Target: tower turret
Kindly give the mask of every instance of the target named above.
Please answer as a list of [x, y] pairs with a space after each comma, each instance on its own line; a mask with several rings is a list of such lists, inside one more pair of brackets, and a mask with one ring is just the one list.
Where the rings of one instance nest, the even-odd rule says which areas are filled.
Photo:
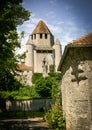
[[[34, 59], [34, 56], [33, 56], [33, 48], [34, 48], [34, 45], [30, 42], [30, 39], [28, 39], [27, 43], [26, 43], [26, 59], [25, 59], [25, 65], [30, 66], [32, 67], [33, 70], [33, 59]], [[30, 37], [29, 37], [30, 38]]]
[[59, 41], [57, 38], [53, 47], [55, 51], [55, 70], [56, 72], [61, 58], [62, 53], [60, 41]]

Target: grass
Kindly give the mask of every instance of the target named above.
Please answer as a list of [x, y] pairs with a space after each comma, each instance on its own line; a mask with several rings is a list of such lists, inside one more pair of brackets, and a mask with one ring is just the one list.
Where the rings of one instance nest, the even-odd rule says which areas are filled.
[[37, 117], [44, 117], [44, 112], [0, 112], [0, 119], [14, 118], [24, 118]]

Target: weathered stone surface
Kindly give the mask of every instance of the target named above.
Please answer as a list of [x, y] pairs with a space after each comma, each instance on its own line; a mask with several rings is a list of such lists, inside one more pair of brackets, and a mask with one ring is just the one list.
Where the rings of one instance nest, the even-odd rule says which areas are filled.
[[71, 47], [73, 48], [69, 48], [66, 56], [64, 60], [63, 61], [61, 68], [62, 76], [61, 88], [62, 92], [62, 101], [64, 112], [64, 113], [66, 120], [66, 129], [69, 130], [91, 130], [92, 124], [91, 126], [92, 118], [92, 47]]

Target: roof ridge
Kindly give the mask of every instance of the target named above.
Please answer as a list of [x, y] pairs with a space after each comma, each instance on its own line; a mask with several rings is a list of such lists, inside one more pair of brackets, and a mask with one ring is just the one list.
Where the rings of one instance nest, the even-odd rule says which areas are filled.
[[85, 44], [92, 44], [92, 32], [91, 32], [86, 35], [82, 36], [79, 38], [70, 42], [69, 44], [82, 44], [80, 45]]

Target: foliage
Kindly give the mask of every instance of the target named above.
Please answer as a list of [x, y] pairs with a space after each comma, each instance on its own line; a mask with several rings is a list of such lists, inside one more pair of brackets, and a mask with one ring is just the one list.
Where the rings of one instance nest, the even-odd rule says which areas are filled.
[[61, 94], [59, 93], [58, 95], [58, 92], [54, 103], [51, 108], [46, 114], [45, 118], [48, 123], [54, 128], [57, 130], [65, 130], [65, 120], [63, 116], [63, 112], [61, 102]]
[[49, 76], [53, 77], [58, 81], [62, 80], [61, 79], [61, 75], [62, 77], [61, 73], [55, 72], [51, 72], [50, 71]]
[[51, 72], [49, 73], [54, 73], [55, 69], [54, 65], [50, 65], [49, 71]]
[[52, 108], [46, 113], [46, 117], [45, 117], [47, 121], [51, 126], [57, 130], [65, 129], [65, 121], [63, 117], [63, 112], [60, 106], [57, 105], [59, 104], [52, 105]]
[[42, 77], [42, 73], [34, 73], [32, 76], [32, 83], [35, 84], [37, 80], [38, 80]]
[[52, 89], [53, 87], [57, 88], [58, 85], [55, 79], [49, 76], [47, 77], [42, 77], [38, 80], [37, 81], [35, 85], [36, 85], [36, 90], [38, 94], [42, 97], [51, 97]]
[[19, 62], [19, 63], [23, 64], [26, 56], [26, 53], [25, 52], [21, 54], [17, 54], [16, 57]]
[[16, 67], [18, 63], [17, 58], [16, 60], [15, 52], [16, 48], [20, 47], [20, 43], [19, 38], [17, 31], [17, 26], [23, 24], [23, 22], [29, 19], [30, 13], [22, 7], [22, 0], [14, 1], [16, 0], [1, 0], [0, 9], [0, 89], [1, 91], [5, 90], [10, 89], [10, 85], [14, 79], [14, 77], [16, 73]]
[[10, 90], [6, 91], [0, 91], [1, 98], [2, 98], [6, 100], [6, 99], [13, 100], [17, 100], [28, 99], [35, 98], [39, 98], [39, 96], [36, 92], [35, 90], [35, 86], [30, 86], [32, 87], [26, 86], [22, 87], [24, 86], [20, 86], [19, 90], [17, 91], [18, 90], [14, 91], [8, 91]]
[[54, 79], [53, 82], [51, 91], [51, 95], [53, 102], [51, 109], [47, 112], [45, 118], [48, 123], [54, 128], [57, 130], [65, 130], [65, 121], [63, 116], [62, 103], [61, 104], [62, 101], [61, 96], [61, 92], [59, 87], [60, 87], [58, 83], [59, 80], [60, 82], [61, 77], [61, 73], [49, 73], [50, 76], [48, 76]]
[[[1, 86], [0, 89], [2, 91], [4, 90], [4, 91], [8, 91], [9, 90], [9, 91], [15, 91], [15, 90], [18, 90], [21, 85], [21, 83], [15, 79], [14, 76], [11, 73], [8, 73], [7, 75], [5, 75], [5, 77], [3, 77], [4, 81], [0, 81], [0, 85]], [[1, 75], [0, 75], [0, 79], [2, 79]], [[4, 78], [5, 78], [5, 79]], [[5, 82], [4, 82], [5, 81]], [[4, 87], [4, 88], [3, 87]]]

